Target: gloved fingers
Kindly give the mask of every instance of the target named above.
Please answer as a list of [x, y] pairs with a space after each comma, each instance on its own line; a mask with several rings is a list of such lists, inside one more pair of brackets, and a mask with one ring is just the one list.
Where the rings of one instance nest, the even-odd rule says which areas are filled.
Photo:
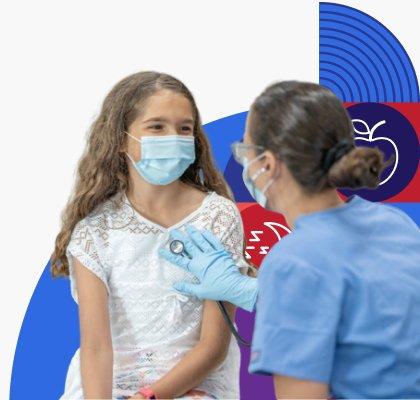
[[188, 225], [187, 224], [186, 229], [189, 235], [196, 245], [198, 247], [204, 252], [210, 252], [214, 250], [214, 249], [205, 238], [202, 233], [202, 232], [192, 225]]
[[176, 229], [175, 229], [170, 232], [170, 235], [171, 239], [175, 239], [180, 241], [183, 243], [185, 251], [189, 256], [193, 257], [201, 252], [201, 250], [189, 236], [183, 233]]
[[158, 253], [161, 257], [174, 264], [188, 271], [189, 271], [189, 267], [190, 259], [181, 255], [178, 255], [174, 254], [170, 251], [164, 248], [159, 248]]
[[180, 281], [173, 283], [173, 288], [177, 291], [181, 293], [181, 294], [188, 295], [197, 296], [195, 297], [200, 298], [200, 287], [198, 284], [194, 284], [181, 281]]
[[212, 247], [216, 250], [225, 250], [225, 249], [223, 245], [217, 236], [216, 236], [209, 230], [203, 230], [202, 233], [203, 236]]

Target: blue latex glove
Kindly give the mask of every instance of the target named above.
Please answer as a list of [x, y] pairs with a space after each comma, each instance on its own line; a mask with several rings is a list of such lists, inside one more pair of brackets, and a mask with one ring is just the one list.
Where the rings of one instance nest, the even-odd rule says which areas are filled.
[[188, 256], [177, 255], [165, 248], [159, 249], [159, 255], [168, 261], [186, 270], [191, 272], [199, 279], [200, 283], [196, 284], [184, 282], [177, 282], [173, 285], [176, 290], [184, 294], [193, 295], [201, 299], [206, 299], [229, 302], [248, 311], [252, 311], [255, 306], [258, 290], [256, 278], [245, 276], [241, 274], [230, 254], [223, 246], [217, 237], [213, 235], [210, 231], [200, 231], [190, 225], [187, 228], [188, 236], [177, 230], [172, 230], [170, 234], [172, 240], [176, 239], [182, 241], [184, 245], [184, 250]]

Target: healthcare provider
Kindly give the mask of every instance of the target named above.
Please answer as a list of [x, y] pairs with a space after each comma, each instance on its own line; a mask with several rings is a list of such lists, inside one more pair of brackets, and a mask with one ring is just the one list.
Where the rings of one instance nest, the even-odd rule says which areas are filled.
[[420, 231], [416, 224], [406, 215], [394, 207], [367, 201], [355, 195], [344, 201], [338, 196], [336, 188], [374, 188], [379, 185], [381, 173], [387, 166], [379, 149], [354, 146], [352, 121], [339, 99], [329, 90], [317, 84], [289, 81], [272, 84], [254, 101], [249, 112], [243, 141], [232, 144], [233, 156], [244, 166], [243, 179], [252, 196], [261, 206], [283, 214], [293, 231], [273, 247], [264, 260], [257, 279], [240, 274], [230, 254], [211, 233], [193, 229], [186, 235], [174, 229], [172, 238], [183, 243], [188, 256], [176, 255], [165, 248], [160, 250], [161, 256], [196, 275], [201, 283], [178, 282], [174, 287], [180, 292], [202, 298], [227, 301], [250, 311], [256, 308], [256, 319], [249, 372], [273, 375], [277, 398], [420, 398]]

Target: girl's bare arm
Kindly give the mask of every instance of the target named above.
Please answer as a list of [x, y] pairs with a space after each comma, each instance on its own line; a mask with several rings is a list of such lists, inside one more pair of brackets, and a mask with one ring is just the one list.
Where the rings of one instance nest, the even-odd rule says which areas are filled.
[[80, 333], [80, 349], [82, 382], [84, 398], [89, 399], [112, 399], [113, 366], [113, 357], [112, 342], [110, 330], [108, 307], [108, 295], [104, 283], [76, 259], [74, 259], [74, 266], [79, 307]]
[[273, 375], [276, 395], [276, 399], [329, 399], [329, 394], [328, 385], [318, 382], [303, 380], [291, 377], [275, 375]]
[[[173, 398], [181, 395], [199, 385], [206, 377], [210, 372], [223, 362], [227, 354], [231, 336], [229, 329], [224, 319], [216, 302], [207, 300], [204, 303], [202, 325], [200, 339], [196, 346], [189, 351], [178, 364], [165, 375], [151, 386], [157, 398]], [[234, 317], [235, 311], [235, 307], [228, 303], [224, 303], [232, 320]]]

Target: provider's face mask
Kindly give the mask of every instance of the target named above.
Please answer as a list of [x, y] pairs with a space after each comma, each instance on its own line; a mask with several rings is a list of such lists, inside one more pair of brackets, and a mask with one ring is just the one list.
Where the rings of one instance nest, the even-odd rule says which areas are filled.
[[266, 208], [267, 206], [268, 200], [265, 193], [269, 187], [273, 182], [273, 178], [269, 180], [262, 190], [258, 189], [255, 184], [255, 180], [262, 174], [268, 171], [264, 168], [259, 169], [252, 177], [249, 177], [249, 166], [264, 156], [264, 154], [260, 155], [250, 161], [244, 158], [244, 164], [243, 175], [242, 175], [244, 183], [248, 190], [251, 195], [255, 200], [261, 207]]
[[126, 132], [127, 135], [140, 143], [141, 147], [141, 159], [136, 162], [127, 154], [127, 155], [140, 175], [148, 182], [155, 185], [166, 185], [180, 178], [187, 168], [191, 164], [195, 161], [195, 144], [193, 136], [182, 136], [178, 135], [160, 136], [149, 136], [139, 139]]

